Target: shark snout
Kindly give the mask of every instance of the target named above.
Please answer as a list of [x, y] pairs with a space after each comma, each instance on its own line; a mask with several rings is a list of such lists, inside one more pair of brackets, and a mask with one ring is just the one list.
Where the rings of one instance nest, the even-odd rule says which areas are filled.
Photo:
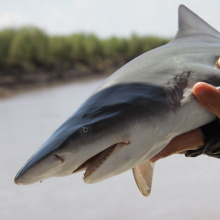
[[17, 174], [14, 180], [15, 184], [20, 185], [26, 185], [31, 184], [42, 181], [53, 176], [57, 176], [64, 163], [64, 160], [58, 155], [53, 153], [37, 161], [35, 161], [35, 156], [32, 157], [21, 169]]

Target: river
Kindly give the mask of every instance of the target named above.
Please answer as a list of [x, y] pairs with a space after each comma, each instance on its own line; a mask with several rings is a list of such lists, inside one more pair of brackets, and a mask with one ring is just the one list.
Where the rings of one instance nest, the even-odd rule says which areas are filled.
[[60, 178], [51, 178], [40, 183], [26, 186], [18, 186], [14, 184], [13, 179], [17, 172], [35, 151], [51, 134], [62, 122], [68, 118], [104, 79], [80, 82], [31, 92], [0, 100], [0, 147], [1, 151], [0, 160], [0, 220], [37, 220], [41, 219], [54, 220], [119, 220], [124, 219], [128, 220], [145, 219], [155, 220], [160, 219], [166, 220], [205, 219], [209, 220], [220, 219], [220, 160], [201, 156], [197, 158], [186, 158], [182, 155], [176, 155], [162, 160], [156, 163], [151, 195], [147, 198], [142, 196], [137, 188], [131, 171], [109, 179], [96, 184], [88, 185], [83, 182], [82, 173]]

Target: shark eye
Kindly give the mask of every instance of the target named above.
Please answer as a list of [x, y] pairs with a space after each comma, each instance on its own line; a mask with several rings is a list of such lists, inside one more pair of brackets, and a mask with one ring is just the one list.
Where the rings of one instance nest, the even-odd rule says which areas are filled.
[[88, 133], [89, 130], [87, 126], [83, 126], [81, 129], [83, 133]]
[[220, 67], [220, 59], [219, 57], [217, 62], [219, 69]]

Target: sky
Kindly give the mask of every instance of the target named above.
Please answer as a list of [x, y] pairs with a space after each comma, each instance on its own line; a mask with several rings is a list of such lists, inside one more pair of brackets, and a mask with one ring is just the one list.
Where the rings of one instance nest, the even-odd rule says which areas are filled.
[[50, 35], [66, 35], [78, 32], [94, 33], [103, 38], [112, 36], [127, 37], [134, 33], [141, 35], [155, 35], [167, 37], [171, 37], [174, 36], [177, 30], [177, 23], [178, 7], [180, 4], [184, 4], [214, 27], [215, 29], [220, 30], [220, 13], [219, 15], [220, 4], [220, 0], [132, 0], [62, 0], [7, 0], [0, 0], [0, 29], [8, 27], [19, 27], [29, 25], [34, 25], [44, 30]]

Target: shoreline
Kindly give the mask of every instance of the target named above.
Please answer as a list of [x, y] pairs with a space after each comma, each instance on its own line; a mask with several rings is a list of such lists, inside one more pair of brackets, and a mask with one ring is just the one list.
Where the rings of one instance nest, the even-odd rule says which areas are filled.
[[[12, 85], [7, 86], [7, 85], [2, 86], [0, 83], [0, 100], [15, 96], [21, 94], [29, 92], [43, 89], [50, 88], [62, 85], [67, 85], [74, 82], [82, 82], [89, 81], [102, 78], [107, 78], [117, 70], [121, 67], [112, 67], [107, 69], [107, 70], [100, 72], [89, 71], [83, 73], [79, 71], [77, 74], [71, 75], [66, 79], [66, 78], [59, 77], [55, 77], [51, 80], [37, 80], [33, 82], [29, 83], [28, 82], [21, 84], [23, 83], [16, 83]], [[68, 72], [63, 72], [63, 76], [68, 74]], [[46, 74], [50, 76], [50, 72]], [[37, 75], [37, 73], [34, 74]], [[1, 81], [1, 76], [0, 79]]]

